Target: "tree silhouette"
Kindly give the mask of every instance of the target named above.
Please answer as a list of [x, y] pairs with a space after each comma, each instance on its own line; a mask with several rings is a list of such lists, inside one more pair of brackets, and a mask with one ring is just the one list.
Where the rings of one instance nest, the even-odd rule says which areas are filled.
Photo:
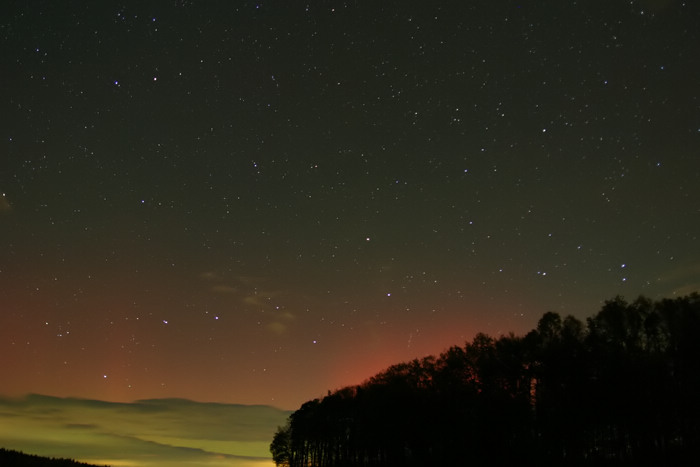
[[277, 466], [289, 466], [291, 459], [291, 439], [290, 435], [291, 429], [289, 423], [284, 427], [278, 427], [278, 428], [274, 435], [270, 448], [273, 460]]
[[22, 452], [0, 448], [0, 465], [4, 466], [21, 467], [95, 467], [94, 465], [80, 462], [70, 459], [41, 457], [41, 456], [26, 454]]
[[694, 295], [655, 302], [643, 296], [628, 304], [621, 296], [605, 302], [600, 311], [583, 322], [572, 316], [562, 317], [553, 311], [544, 314], [533, 331], [522, 337], [510, 334], [496, 338], [480, 333], [463, 346], [454, 346], [440, 354], [391, 366], [359, 385], [330, 392], [326, 397], [305, 403], [290, 416], [288, 426], [279, 428], [269, 447], [278, 466], [396, 466], [513, 464], [524, 465], [686, 465], [689, 459], [697, 460], [700, 441], [700, 338], [700, 296]]

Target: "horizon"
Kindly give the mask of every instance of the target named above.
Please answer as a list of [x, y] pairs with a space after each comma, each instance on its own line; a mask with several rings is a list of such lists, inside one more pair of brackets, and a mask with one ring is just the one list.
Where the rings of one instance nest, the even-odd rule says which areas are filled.
[[[218, 404], [232, 406], [257, 406], [274, 408], [284, 411], [293, 411], [297, 409], [304, 403], [314, 399], [323, 397], [328, 393], [344, 388], [362, 385], [374, 376], [396, 364], [409, 362], [415, 359], [421, 359], [425, 357], [437, 356], [455, 346], [463, 346], [467, 344], [478, 334], [484, 334], [496, 338], [511, 335], [518, 337], [523, 337], [528, 333], [536, 329], [537, 326], [517, 332], [510, 330], [502, 330], [497, 334], [491, 334], [477, 330], [463, 341], [454, 342], [434, 351], [417, 355], [401, 360], [392, 360], [372, 373], [361, 378], [336, 387], [318, 388], [316, 393], [287, 407], [276, 405], [273, 400], [269, 403], [251, 402], [229, 400], [199, 399], [174, 395], [166, 397], [151, 397], [132, 399], [111, 399], [97, 398], [75, 394], [58, 394], [34, 392], [17, 393], [13, 394], [0, 392], [0, 400], [12, 400], [17, 401], [33, 397], [70, 400], [102, 402], [112, 404], [136, 404], [141, 402], [162, 401], [178, 401], [191, 402], [199, 404]], [[584, 321], [601, 310], [597, 310], [586, 316], [573, 317]], [[618, 296], [626, 300], [636, 299], [641, 297], [650, 298], [643, 295], [633, 297]], [[602, 305], [604, 301], [615, 299], [617, 297], [608, 297], [600, 301]], [[659, 300], [679, 298], [677, 297], [660, 297]], [[688, 294], [700, 293], [700, 287], [697, 291], [693, 291]], [[549, 311], [543, 311], [539, 318]]]
[[[119, 402], [139, 416], [138, 400], [172, 401], [173, 416], [188, 415], [179, 400], [223, 404], [229, 416], [236, 405], [292, 409], [337, 389], [358, 384], [394, 364], [436, 354], [484, 335], [526, 334], [547, 311], [584, 320], [614, 297], [675, 298], [700, 290], [700, 105], [700, 3], [677, 0], [501, 1], [408, 0], [204, 2], [183, 0], [161, 3], [126, 0], [122, 2], [8, 2], [0, 20], [0, 53], [6, 60], [0, 80], [0, 364], [4, 371], [0, 394], [10, 397], [35, 393], [56, 397], [62, 415], [70, 399]], [[20, 411], [14, 419], [55, 440], [57, 422]], [[174, 449], [155, 444], [166, 458], [208, 456], [178, 444]], [[85, 434], [97, 444], [100, 437], [79, 423], [65, 435]], [[245, 462], [262, 462], [262, 440], [255, 439], [256, 457]], [[146, 452], [147, 440], [133, 439], [134, 446]]]
[[[97, 465], [120, 467], [177, 466], [186, 460], [203, 466], [216, 467], [227, 465], [246, 467], [271, 465], [270, 444], [273, 435], [288, 423], [292, 414], [303, 406], [286, 410], [271, 405], [230, 403], [211, 401], [199, 401], [176, 397], [134, 400], [129, 402], [57, 396], [33, 393], [20, 396], [0, 396], [0, 421], [7, 419], [8, 423], [0, 423], [0, 447], [21, 452], [52, 458], [66, 458]], [[343, 390], [371, 383], [373, 377], [392, 369], [388, 367], [380, 372], [354, 384], [332, 390], [312, 400], [321, 401], [327, 396], [342, 394]], [[616, 309], [617, 299], [639, 310], [649, 310], [644, 307], [645, 300], [628, 302], [619, 296], [605, 303]], [[531, 333], [516, 335], [511, 332], [492, 337], [496, 339], [512, 337], [525, 341]], [[424, 356], [429, 360], [448, 352], [447, 348], [439, 353]], [[684, 298], [697, 300], [699, 292], [693, 292]], [[541, 317], [551, 324], [552, 313], [548, 312]], [[393, 362], [391, 368], [409, 361]], [[580, 336], [582, 342], [590, 328]], [[126, 447], [123, 442], [126, 438], [130, 440]], [[462, 346], [455, 343], [450, 349]]]

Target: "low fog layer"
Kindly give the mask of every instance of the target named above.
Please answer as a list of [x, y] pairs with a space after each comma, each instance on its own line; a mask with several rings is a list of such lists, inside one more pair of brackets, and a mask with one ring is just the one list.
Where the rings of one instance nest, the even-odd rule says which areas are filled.
[[269, 450], [270, 439], [278, 426], [284, 424], [289, 412], [266, 406], [252, 406], [195, 402], [178, 399], [136, 401], [132, 403], [116, 403], [78, 399], [67, 399], [32, 395], [21, 399], [0, 399], [0, 437], [3, 447], [45, 456], [73, 458], [85, 462], [118, 466], [173, 466], [188, 463], [204, 466], [251, 466], [272, 465]]

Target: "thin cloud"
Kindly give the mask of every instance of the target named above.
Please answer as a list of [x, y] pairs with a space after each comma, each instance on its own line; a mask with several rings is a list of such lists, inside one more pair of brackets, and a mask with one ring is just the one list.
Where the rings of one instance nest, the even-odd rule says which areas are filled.
[[694, 292], [700, 292], [700, 263], [693, 262], [691, 263], [681, 264], [677, 267], [671, 270], [666, 271], [659, 279], [662, 283], [667, 284], [670, 289], [673, 296], [679, 296], [688, 295]]

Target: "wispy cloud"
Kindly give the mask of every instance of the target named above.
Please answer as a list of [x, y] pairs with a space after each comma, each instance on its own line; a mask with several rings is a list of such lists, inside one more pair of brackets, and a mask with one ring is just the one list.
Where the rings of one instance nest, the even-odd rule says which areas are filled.
[[291, 310], [280, 304], [289, 303], [290, 289], [279, 287], [273, 287], [270, 280], [264, 277], [240, 275], [228, 277], [213, 271], [206, 271], [199, 274], [200, 278], [209, 290], [218, 295], [225, 295], [231, 297], [232, 303], [239, 307], [262, 313], [266, 313], [265, 328], [269, 333], [278, 336], [288, 333], [297, 316]]
[[671, 296], [678, 296], [687, 295], [691, 293], [700, 291], [700, 262], [688, 262], [681, 263], [673, 269], [667, 271], [658, 279], [663, 283], [669, 287]]
[[272, 407], [206, 403], [175, 399], [138, 401], [133, 403], [119, 403], [32, 395], [21, 399], [0, 399], [0, 438], [4, 447], [30, 453], [55, 457], [68, 457], [87, 462], [116, 466], [169, 467], [187, 465], [210, 466], [272, 466], [268, 446], [277, 426], [284, 424], [289, 413]]

